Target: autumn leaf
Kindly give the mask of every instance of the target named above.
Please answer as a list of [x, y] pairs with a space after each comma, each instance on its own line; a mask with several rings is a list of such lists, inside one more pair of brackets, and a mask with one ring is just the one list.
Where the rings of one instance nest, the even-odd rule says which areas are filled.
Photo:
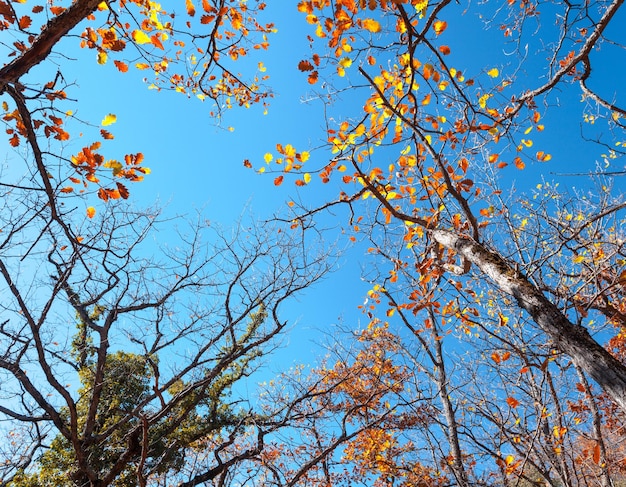
[[96, 212], [95, 208], [92, 206], [91, 206], [87, 208], [86, 213], [87, 217], [91, 219], [92, 218], [95, 216]]
[[117, 189], [120, 195], [123, 199], [128, 199], [129, 195], [129, 192], [127, 188], [122, 184], [118, 182], [116, 182]]
[[114, 64], [117, 68], [119, 71], [124, 73], [128, 71], [128, 66], [127, 64], [123, 62], [118, 60], [113, 60]]
[[507, 397], [506, 401], [507, 403], [510, 407], [515, 408], [519, 406], [520, 402], [516, 399], [513, 397]]
[[319, 74], [317, 70], [315, 70], [308, 76], [307, 80], [309, 84], [315, 84], [318, 80], [318, 78]]
[[155, 34], [150, 37], [150, 41], [152, 44], [153, 45], [159, 49], [164, 50], [164, 47], [158, 35]]
[[137, 29], [133, 31], [131, 35], [133, 40], [138, 44], [143, 44], [150, 43], [151, 41], [150, 37], [144, 32], [140, 30]]
[[31, 18], [28, 16], [22, 16], [19, 20], [19, 27], [24, 30], [29, 28], [31, 26], [32, 22]]
[[117, 118], [116, 115], [112, 114], [109, 114], [105, 116], [101, 123], [102, 126], [108, 126], [116, 122]]
[[491, 68], [487, 73], [489, 77], [495, 78], [499, 76], [499, 70], [496, 68]]
[[378, 21], [371, 19], [364, 19], [362, 22], [362, 27], [366, 30], [370, 32], [375, 33], [380, 32], [381, 28], [380, 24]]
[[307, 60], [303, 60], [298, 63], [298, 69], [303, 72], [310, 71], [314, 70], [314, 66]]
[[436, 20], [433, 26], [433, 29], [436, 35], [439, 35], [444, 32], [447, 27], [447, 22], [438, 20], [437, 22]]
[[108, 140], [114, 139], [114, 135], [108, 131], [103, 129], [100, 129], [100, 133], [103, 139]]
[[438, 48], [438, 50], [444, 55], [449, 55], [451, 51], [451, 50], [448, 46], [444, 45], [443, 45]]
[[522, 170], [525, 168], [525, 164], [519, 156], [514, 159], [514, 163], [517, 168], [521, 170]]
[[251, 162], [247, 159], [246, 158], [243, 162], [244, 167], [248, 168], [252, 168], [252, 166]]
[[192, 17], [194, 16], [196, 12], [195, 7], [192, 2], [191, 0], [186, 0], [186, 8], [188, 15]]
[[593, 462], [598, 465], [600, 464], [601, 455], [600, 444], [601, 443], [597, 442], [596, 443], [593, 450]]
[[282, 184], [284, 177], [282, 174], [274, 179], [274, 185], [276, 186], [280, 186]]
[[102, 65], [106, 63], [108, 58], [108, 56], [106, 52], [104, 51], [99, 51], [97, 55], [97, 62]]

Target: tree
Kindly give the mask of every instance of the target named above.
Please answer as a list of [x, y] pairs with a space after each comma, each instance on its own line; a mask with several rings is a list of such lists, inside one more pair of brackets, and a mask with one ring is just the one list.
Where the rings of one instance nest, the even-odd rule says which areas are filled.
[[[622, 441], [610, 431], [621, 431], [626, 402], [626, 364], [618, 353], [625, 324], [624, 196], [620, 184], [626, 110], [620, 85], [599, 74], [624, 56], [623, 2], [509, 2], [505, 4], [408, 1], [304, 0], [297, 5], [310, 25], [311, 54], [298, 65], [328, 116], [322, 144], [304, 161], [293, 146], [280, 143], [265, 156], [277, 186], [288, 180], [303, 188], [293, 213], [279, 218], [310, 228], [319, 216], [346, 215], [340, 224], [354, 242], [366, 242], [371, 258], [365, 266], [372, 289], [363, 310], [372, 326], [383, 320], [401, 326], [396, 331], [413, 363], [416, 389], [433, 407], [435, 430], [407, 433], [414, 443], [437, 446], [418, 460], [425, 466], [443, 465], [455, 484], [609, 485], [620, 479]], [[307, 204], [306, 187], [321, 183], [334, 187], [338, 197], [321, 205]], [[563, 159], [573, 159], [565, 175]]]
[[[526, 197], [510, 197], [503, 181], [510, 162], [521, 171], [529, 163], [548, 163], [553, 157], [544, 146], [542, 121], [561, 111], [555, 91], [585, 97], [584, 118], [596, 122], [586, 127], [581, 143], [588, 141], [607, 153], [605, 160], [622, 157], [624, 109], [610, 99], [612, 86], [602, 86], [608, 95], [594, 89], [593, 69], [598, 63], [596, 51], [610, 42], [624, 50], [620, 39], [605, 38], [605, 33], [621, 13], [622, 1], [594, 2], [585, 8], [557, 2], [544, 5], [545, 16], [555, 15], [560, 21], [553, 29], [544, 21], [539, 5], [533, 2], [510, 2], [505, 6], [473, 6], [468, 12], [486, 20], [471, 27], [500, 26], [500, 43], [490, 40], [496, 49], [485, 48], [494, 59], [472, 78], [467, 72], [475, 68], [452, 54], [462, 44], [446, 32], [447, 23], [471, 22], [454, 2], [389, 1], [371, 2], [311, 0], [298, 3], [314, 31], [312, 56], [298, 65], [313, 85], [321, 79], [341, 93], [351, 90], [363, 100], [363, 111], [347, 116], [329, 106], [329, 127], [327, 136], [330, 161], [317, 166], [299, 161], [279, 143], [278, 171], [303, 175], [294, 182], [304, 187], [316, 171], [324, 184], [337, 177], [343, 185], [338, 199], [318, 209], [302, 208], [293, 221], [300, 222], [331, 206], [347, 205], [352, 213], [348, 225], [356, 231], [366, 231], [374, 253], [389, 257], [393, 267], [379, 285], [391, 286], [399, 269], [410, 266], [416, 280], [438, 279], [454, 293], [475, 294], [476, 278], [488, 279], [490, 291], [523, 309], [554, 345], [603, 388], [622, 409], [626, 408], [626, 367], [599, 343], [584, 324], [591, 311], [610, 326], [623, 326], [623, 196], [603, 180], [589, 194], [573, 196], [544, 183], [539, 204]], [[397, 306], [433, 307], [442, 318], [463, 316], [463, 307], [438, 305], [438, 300], [413, 284]], [[539, 25], [546, 45], [529, 42], [534, 31], [530, 24]], [[543, 64], [520, 48], [527, 42], [547, 62]], [[491, 66], [503, 62], [503, 50], [518, 55], [500, 68]], [[520, 72], [537, 74], [542, 81], [535, 84]], [[597, 128], [602, 122], [609, 132]], [[536, 132], [537, 146], [530, 136]]]
[[[89, 219], [80, 239], [69, 241], [54, 223], [47, 221], [45, 212], [34, 212], [25, 189], [24, 206], [5, 198], [3, 256], [0, 265], [4, 286], [1, 361], [3, 390], [0, 411], [9, 428], [4, 431], [15, 439], [12, 452], [2, 460], [3, 485], [137, 485], [172, 482], [192, 484], [219, 478], [263, 449], [264, 436], [279, 427], [240, 392], [241, 383], [259, 367], [259, 360], [276, 346], [276, 338], [287, 326], [279, 317], [279, 307], [288, 298], [322, 277], [328, 266], [327, 256], [302, 253], [302, 241], [284, 232], [243, 228], [229, 236], [215, 231], [210, 236], [212, 243], [203, 243], [201, 233], [208, 237], [207, 228], [184, 235], [181, 247], [171, 247], [159, 255], [146, 240], [157, 223], [157, 215], [114, 206], [99, 220]], [[199, 444], [210, 440], [216, 443], [215, 455], [189, 464], [185, 459]], [[252, 436], [249, 448], [229, 449], [235, 440]], [[59, 220], [69, 226], [77, 221], [73, 211]], [[34, 240], [24, 240], [39, 224], [43, 227]], [[274, 404], [276, 414], [286, 404]]]

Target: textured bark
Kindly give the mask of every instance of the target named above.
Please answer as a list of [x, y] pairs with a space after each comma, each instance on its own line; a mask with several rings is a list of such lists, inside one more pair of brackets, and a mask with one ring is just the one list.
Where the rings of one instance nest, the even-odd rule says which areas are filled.
[[555, 348], [571, 357], [574, 363], [587, 373], [626, 412], [626, 367], [591, 337], [587, 329], [571, 322], [557, 306], [553, 303], [522, 274], [516, 270], [499, 255], [471, 239], [443, 230], [431, 230], [431, 237], [444, 247], [455, 250], [459, 255], [479, 268], [481, 272], [490, 278], [500, 290], [514, 297], [521, 308], [528, 312], [541, 329], [552, 339]]
[[6, 84], [15, 83], [32, 68], [47, 58], [55, 45], [75, 27], [90, 14], [95, 11], [102, 0], [78, 0], [63, 12], [50, 20], [41, 33], [27, 50], [0, 69], [0, 93], [4, 92]]

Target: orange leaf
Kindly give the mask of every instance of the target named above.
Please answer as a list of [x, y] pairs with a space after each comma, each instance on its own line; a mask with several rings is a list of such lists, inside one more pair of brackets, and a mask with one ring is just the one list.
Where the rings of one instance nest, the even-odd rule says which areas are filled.
[[162, 50], [164, 50], [164, 47], [159, 37], [155, 34], [156, 35], [152, 35], [150, 38], [151, 43], [156, 47]]
[[252, 168], [252, 166], [251, 162], [247, 159], [246, 158], [243, 162], [244, 167], [248, 168]]
[[525, 164], [519, 156], [514, 159], [515, 166], [519, 169], [522, 170], [525, 168]]
[[507, 351], [508, 352], [505, 352], [502, 356], [502, 361], [505, 361], [509, 359], [511, 355], [511, 353]]
[[127, 72], [128, 70], [128, 65], [121, 61], [115, 60], [113, 61], [115, 65], [120, 72]]
[[35, 13], [41, 13], [39, 12], [43, 11], [44, 7], [40, 5], [39, 5], [32, 7], [32, 12]]
[[581, 383], [577, 383], [576, 385], [576, 389], [580, 392], [585, 392], [585, 388], [583, 384]]
[[70, 193], [74, 191], [74, 188], [70, 186], [69, 186], [61, 189], [61, 193]]
[[302, 186], [306, 185], [305, 181], [301, 179], [299, 179], [295, 181], [295, 184], [298, 186]]
[[193, 17], [195, 14], [196, 13], [195, 8], [191, 0], [186, 0], [186, 8], [188, 15], [189, 15]]
[[319, 74], [317, 70], [315, 70], [309, 75], [307, 80], [309, 84], [315, 84], [318, 80], [318, 78]]
[[353, 178], [353, 177], [348, 175], [344, 175], [342, 178], [342, 179], [344, 183], [348, 183], [352, 182]]
[[52, 6], [51, 8], [50, 6], [50, 10], [54, 15], [58, 15], [60, 14], [66, 10], [64, 7], [56, 6]]
[[600, 446], [599, 442], [596, 442], [596, 445], [594, 446], [593, 455], [593, 460], [598, 466], [600, 463]]
[[492, 360], [497, 364], [498, 364], [501, 362], [501, 358], [499, 354], [497, 352], [493, 352], [491, 355]]
[[449, 55], [451, 51], [449, 47], [445, 45], [443, 45], [438, 48], [438, 50], [444, 55]]
[[106, 140], [110, 140], [115, 138], [114, 137], [113, 134], [112, 134], [106, 130], [102, 129], [100, 129], [101, 136]]
[[19, 25], [20, 29], [27, 29], [32, 23], [32, 21], [30, 17], [26, 16], [22, 16], [19, 20]]
[[443, 21], [435, 21], [434, 26], [433, 24], [434, 31], [436, 35], [440, 35], [443, 31], [444, 32], [447, 27], [447, 22]]
[[518, 400], [512, 397], [507, 397], [506, 401], [509, 406], [513, 408], [516, 408], [520, 403]]
[[87, 217], [91, 219], [92, 218], [95, 216], [96, 212], [95, 208], [91, 206], [87, 208], [86, 213]]
[[281, 185], [283, 181], [284, 177], [282, 175], [277, 177], [274, 180], [274, 185], [277, 186]]

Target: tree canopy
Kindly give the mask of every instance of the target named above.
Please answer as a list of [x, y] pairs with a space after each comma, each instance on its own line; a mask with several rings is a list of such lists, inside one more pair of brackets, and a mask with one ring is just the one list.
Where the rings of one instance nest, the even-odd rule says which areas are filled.
[[[583, 2], [465, 2], [409, 0], [308, 0], [277, 6], [256, 0], [186, 0], [183, 5], [138, 1], [29, 2], [0, 0], [0, 32], [7, 61], [0, 70], [0, 92], [7, 140], [23, 165], [6, 167], [0, 186], [0, 271], [3, 281], [0, 413], [12, 442], [2, 447], [1, 485], [341, 485], [359, 482], [379, 486], [490, 485], [609, 486], [623, 480], [626, 397], [626, 248], [623, 167], [626, 107], [619, 74], [623, 75], [626, 13], [621, 0]], [[276, 30], [273, 8], [290, 9], [310, 47], [293, 66], [290, 82], [300, 82], [308, 102], [322, 106], [321, 132], [295, 142], [280, 135], [266, 147], [251, 147], [243, 164], [271, 186], [290, 186], [297, 196], [263, 225], [239, 221], [233, 233], [213, 230], [201, 220], [157, 250], [148, 240], [162, 223], [157, 210], [132, 207], [132, 186], [150, 173], [139, 147], [113, 157], [106, 145], [113, 138], [114, 108], [100, 121], [82, 121], [78, 109], [90, 100], [74, 99], [62, 47], [70, 41], [94, 53], [95, 63], [115, 65], [121, 87], [132, 69], [145, 73], [148, 87], [206, 101], [216, 121], [227, 109], [258, 105], [267, 110], [274, 95], [264, 61]], [[370, 289], [359, 308], [366, 323], [333, 338], [328, 358], [309, 372], [297, 369], [277, 378], [253, 399], [240, 392], [287, 326], [280, 316], [282, 303], [319, 280], [333, 265], [332, 252], [311, 243], [331, 226], [358, 251]], [[566, 173], [551, 170], [561, 160], [571, 159]], [[69, 121], [83, 124], [80, 136], [67, 128]]]

